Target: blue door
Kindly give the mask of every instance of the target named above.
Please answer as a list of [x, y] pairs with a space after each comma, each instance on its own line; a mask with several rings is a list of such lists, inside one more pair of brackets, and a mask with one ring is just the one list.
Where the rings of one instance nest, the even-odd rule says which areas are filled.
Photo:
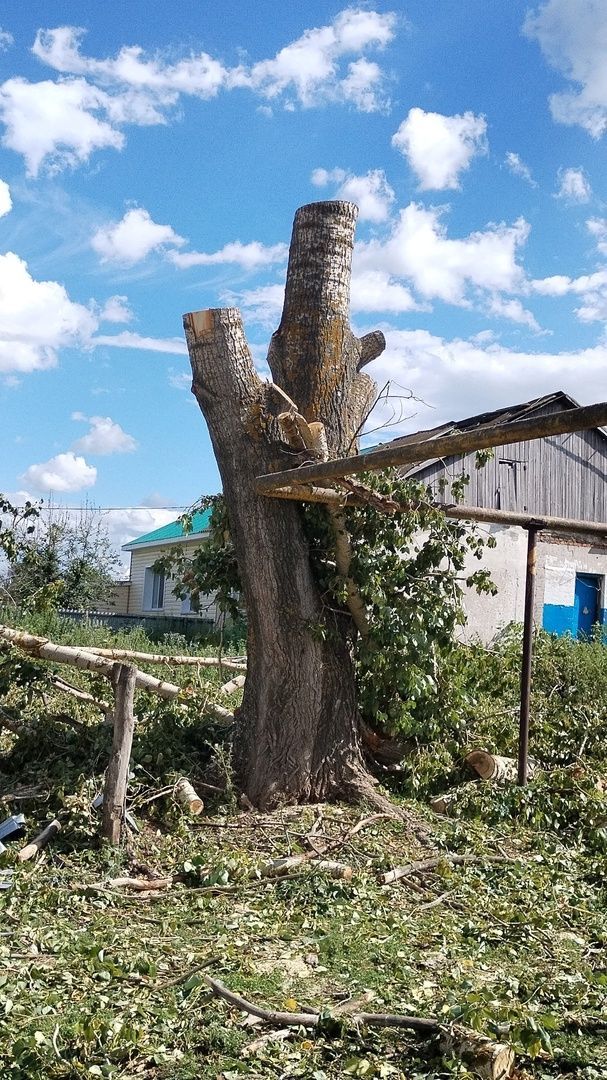
[[579, 638], [591, 636], [593, 626], [599, 621], [600, 578], [594, 575], [582, 574], [576, 574], [574, 609], [574, 623], [573, 630], [574, 636]]

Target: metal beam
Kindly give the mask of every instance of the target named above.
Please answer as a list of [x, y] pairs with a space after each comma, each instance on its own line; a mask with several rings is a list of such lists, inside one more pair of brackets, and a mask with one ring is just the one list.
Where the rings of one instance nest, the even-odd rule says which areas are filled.
[[607, 425], [607, 401], [597, 404], [507, 424], [482, 427], [470, 431], [408, 443], [400, 446], [393, 444], [367, 454], [333, 460], [264, 475], [257, 478], [256, 490], [261, 494], [270, 494], [273, 488], [294, 484], [312, 484], [364, 472], [419, 463], [434, 457], [443, 458], [478, 450], [556, 435], [573, 433]]
[[538, 528], [531, 526], [528, 531], [527, 561], [522, 656], [520, 703], [518, 762], [518, 784], [523, 786], [527, 784], [531, 685], [533, 650], [535, 588], [537, 567], [537, 542]]

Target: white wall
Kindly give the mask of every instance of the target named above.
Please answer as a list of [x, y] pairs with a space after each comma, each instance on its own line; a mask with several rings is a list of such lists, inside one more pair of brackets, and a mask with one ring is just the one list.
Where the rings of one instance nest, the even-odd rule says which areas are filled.
[[[175, 546], [174, 542], [165, 546], [160, 545], [135, 549], [131, 552], [131, 565], [130, 578], [131, 584], [129, 600], [129, 614], [144, 614], [148, 616], [165, 616], [174, 617], [183, 615], [182, 602], [172, 591], [170, 580], [165, 581], [164, 599], [162, 609], [148, 610], [144, 609], [144, 594], [145, 574], [146, 568], [151, 568], [158, 559], [165, 555]], [[202, 617], [215, 620], [217, 616], [217, 609], [212, 597], [207, 597], [205, 601], [201, 598], [200, 612], [186, 616], [195, 619]], [[186, 543], [182, 546], [187, 550], [194, 550], [200, 542], [195, 540], [190, 543]]]
[[479, 636], [485, 643], [491, 641], [499, 631], [512, 622], [523, 622], [524, 609], [527, 533], [518, 527], [506, 527], [499, 525], [484, 525], [479, 527], [482, 535], [486, 538], [490, 535], [496, 542], [496, 548], [484, 548], [482, 561], [470, 556], [463, 577], [479, 569], [488, 569], [498, 590], [497, 596], [492, 596], [469, 589], [465, 591], [464, 606], [468, 621], [457, 634], [465, 642]]

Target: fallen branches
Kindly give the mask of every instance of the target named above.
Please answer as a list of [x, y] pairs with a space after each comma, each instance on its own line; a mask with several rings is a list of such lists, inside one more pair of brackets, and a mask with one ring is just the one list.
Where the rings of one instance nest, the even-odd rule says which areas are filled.
[[38, 852], [44, 849], [53, 838], [57, 835], [61, 828], [60, 823], [56, 818], [44, 828], [41, 833], [20, 850], [17, 857], [20, 862], [28, 861], [36, 856]]
[[[72, 666], [86, 670], [97, 671], [111, 679], [115, 665], [112, 661], [85, 649], [56, 644], [45, 638], [32, 635], [0, 624], [0, 637], [28, 654], [38, 658]], [[158, 679], [135, 668], [136, 687], [154, 692], [164, 699], [172, 699], [178, 697], [182, 691], [178, 686]]]
[[152, 654], [122, 649], [110, 649], [87, 647], [87, 653], [111, 659], [125, 659], [154, 664], [164, 664], [168, 666], [222, 667], [226, 669], [241, 672], [246, 672], [247, 668], [246, 662], [236, 659], [220, 657], [204, 657], [185, 655], [176, 656], [159, 654]]
[[442, 864], [447, 864], [452, 866], [469, 865], [480, 863], [501, 863], [513, 861], [506, 856], [500, 856], [464, 854], [456, 854], [443, 853], [431, 858], [415, 861], [401, 867], [397, 867], [380, 875], [379, 881], [385, 885], [417, 874], [421, 874], [435, 870]]
[[[447, 1025], [432, 1017], [427, 1018], [396, 1014], [353, 1012], [349, 1018], [353, 1025], [375, 1028], [391, 1028], [411, 1030], [424, 1035], [440, 1034], [442, 1047], [453, 1051], [464, 1060], [471, 1062], [477, 1074], [490, 1080], [503, 1080], [510, 1075], [514, 1066], [514, 1053], [511, 1047], [503, 1043], [495, 1043], [488, 1038], [458, 1025]], [[261, 1007], [229, 990], [223, 983], [203, 973], [201, 977], [213, 994], [238, 1009], [262, 1020], [280, 1029], [281, 1037], [286, 1038], [284, 1032], [295, 1027], [310, 1029], [326, 1028], [326, 1022], [331, 1010], [296, 1012], [282, 1012]]]

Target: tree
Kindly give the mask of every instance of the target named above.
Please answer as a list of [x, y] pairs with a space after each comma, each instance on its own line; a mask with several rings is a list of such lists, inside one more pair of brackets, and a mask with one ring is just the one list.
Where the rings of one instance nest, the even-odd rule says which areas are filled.
[[[268, 361], [274, 383], [263, 381], [256, 373], [237, 309], [210, 309], [183, 317], [193, 374], [193, 391], [207, 422], [218, 463], [248, 619], [248, 672], [235, 742], [235, 765], [240, 785], [253, 804], [264, 808], [283, 801], [321, 800], [339, 796], [375, 796], [364, 763], [352, 642], [356, 632], [364, 638], [369, 631], [365, 601], [353, 576], [357, 567], [347, 516], [337, 507], [321, 512], [329, 541], [318, 546], [310, 532], [310, 514], [295, 503], [262, 497], [256, 493], [256, 477], [313, 460], [315, 451], [339, 458], [356, 451], [358, 434], [376, 395], [375, 382], [361, 369], [382, 352], [386, 342], [379, 331], [357, 339], [349, 326], [349, 293], [352, 250], [357, 207], [345, 202], [323, 202], [302, 207], [295, 216], [281, 323], [270, 342]], [[441, 556], [425, 561], [425, 569], [437, 566]], [[412, 517], [410, 532], [424, 522]]]
[[55, 511], [38, 515], [35, 527], [17, 526], [18, 545], [10, 558], [4, 588], [14, 603], [38, 608], [60, 606], [84, 610], [108, 599], [112, 591], [119, 559], [112, 549], [109, 537], [100, 517], [91, 507], [80, 512], [75, 519], [66, 511]]

